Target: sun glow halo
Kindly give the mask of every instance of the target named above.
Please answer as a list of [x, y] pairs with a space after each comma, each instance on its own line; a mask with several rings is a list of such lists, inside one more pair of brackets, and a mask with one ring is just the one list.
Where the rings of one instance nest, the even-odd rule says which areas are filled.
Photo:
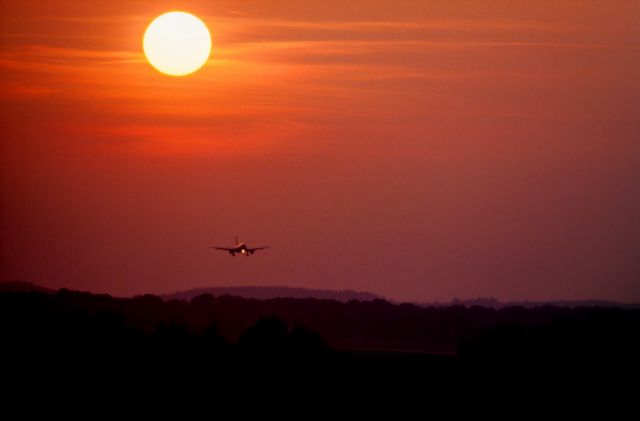
[[184, 76], [193, 73], [201, 68], [207, 61], [211, 52], [211, 38], [208, 28], [198, 17], [185, 12], [176, 11], [163, 14], [152, 21], [145, 32], [143, 42], [143, 47], [145, 55], [152, 66], [162, 73], [173, 76]]

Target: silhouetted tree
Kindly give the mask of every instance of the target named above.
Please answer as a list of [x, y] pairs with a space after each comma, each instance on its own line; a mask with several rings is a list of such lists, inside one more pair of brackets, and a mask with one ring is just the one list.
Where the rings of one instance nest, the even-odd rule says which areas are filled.
[[[177, 300], [165, 301], [150, 295], [128, 298], [61, 290], [56, 293], [22, 292], [0, 292], [0, 340], [6, 361], [41, 361], [44, 366], [43, 352], [52, 361], [69, 366], [109, 365], [146, 366], [149, 373], [167, 367], [196, 372], [216, 371], [226, 364], [237, 367], [248, 361], [265, 361], [256, 356], [273, 356], [272, 360], [284, 364], [293, 361], [299, 367], [318, 365], [308, 362], [318, 356], [346, 361], [343, 367], [358, 361], [367, 371], [373, 365], [395, 364], [399, 358], [408, 363], [408, 370], [415, 368], [420, 357], [396, 356], [382, 351], [369, 358], [357, 350], [347, 358], [327, 349], [352, 348], [432, 351], [436, 350], [453, 351], [459, 345], [460, 360], [477, 366], [544, 367], [615, 367], [624, 371], [637, 362], [640, 351], [640, 310], [590, 307], [566, 308], [547, 306], [537, 308], [509, 307], [500, 310], [463, 306], [427, 308], [411, 305], [395, 305], [381, 300], [370, 302], [352, 301], [345, 303], [328, 300], [282, 298], [266, 300], [253, 300], [227, 296], [202, 295], [189, 302]], [[230, 346], [225, 338], [238, 343]]]
[[205, 348], [205, 352], [212, 352], [217, 353], [224, 352], [228, 351], [228, 344], [225, 338], [219, 333], [217, 323], [212, 321], [204, 330], [201, 336], [201, 342]]
[[323, 338], [316, 332], [303, 326], [298, 326], [289, 332], [288, 337], [288, 351], [292, 354], [298, 356], [302, 356], [317, 355], [327, 351], [327, 349]]
[[284, 353], [287, 343], [288, 327], [281, 319], [274, 314], [270, 317], [265, 317], [258, 320], [254, 325], [250, 327], [244, 332], [239, 341], [239, 346], [242, 351], [248, 352], [254, 354], [256, 353], [264, 355], [278, 355]]

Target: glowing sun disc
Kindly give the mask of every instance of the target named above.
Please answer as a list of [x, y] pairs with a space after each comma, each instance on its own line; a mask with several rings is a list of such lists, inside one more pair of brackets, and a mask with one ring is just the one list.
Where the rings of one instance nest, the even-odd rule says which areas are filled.
[[184, 76], [193, 73], [201, 68], [207, 61], [211, 52], [211, 37], [208, 29], [204, 23], [194, 15], [185, 12], [173, 11], [159, 16], [150, 23], [144, 34], [143, 47], [146, 58], [152, 66], [162, 73], [173, 76]]

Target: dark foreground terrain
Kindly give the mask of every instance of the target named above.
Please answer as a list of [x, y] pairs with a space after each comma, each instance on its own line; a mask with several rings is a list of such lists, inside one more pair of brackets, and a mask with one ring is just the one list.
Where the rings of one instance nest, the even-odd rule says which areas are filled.
[[172, 386], [196, 382], [211, 384], [227, 379], [238, 387], [248, 384], [269, 387], [272, 381], [285, 379], [290, 385], [311, 380], [331, 382], [346, 389], [355, 381], [369, 385], [413, 384], [449, 387], [482, 384], [488, 379], [506, 382], [512, 379], [592, 379], [596, 376], [613, 379], [623, 376], [636, 379], [640, 349], [640, 310], [611, 308], [568, 308], [546, 307], [530, 309], [512, 307], [499, 310], [477, 307], [422, 308], [411, 305], [393, 305], [382, 300], [341, 302], [315, 299], [282, 299], [258, 300], [224, 296], [200, 295], [189, 302], [177, 300], [164, 301], [154, 296], [119, 298], [62, 289], [56, 293], [36, 292], [0, 292], [0, 333], [5, 380], [11, 379], [14, 388], [53, 387], [62, 379], [81, 385], [117, 382], [122, 387], [165, 384], [170, 378]]

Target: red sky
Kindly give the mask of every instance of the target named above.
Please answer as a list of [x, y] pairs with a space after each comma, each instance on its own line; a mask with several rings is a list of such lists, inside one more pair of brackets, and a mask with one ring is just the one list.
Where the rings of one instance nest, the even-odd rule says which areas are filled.
[[[0, 258], [0, 278], [124, 295], [165, 292], [209, 285], [285, 285], [316, 288], [369, 290], [399, 300], [425, 301], [492, 296], [501, 299], [585, 299], [640, 300], [640, 5], [638, 1], [341, 1], [140, 1], [0, 0]], [[203, 69], [189, 77], [173, 78], [160, 74], [145, 61], [141, 46], [144, 29], [156, 15], [179, 8], [202, 17], [212, 33], [213, 55]], [[208, 246], [231, 244], [236, 233], [249, 244], [273, 246], [248, 259], [213, 251]]]

